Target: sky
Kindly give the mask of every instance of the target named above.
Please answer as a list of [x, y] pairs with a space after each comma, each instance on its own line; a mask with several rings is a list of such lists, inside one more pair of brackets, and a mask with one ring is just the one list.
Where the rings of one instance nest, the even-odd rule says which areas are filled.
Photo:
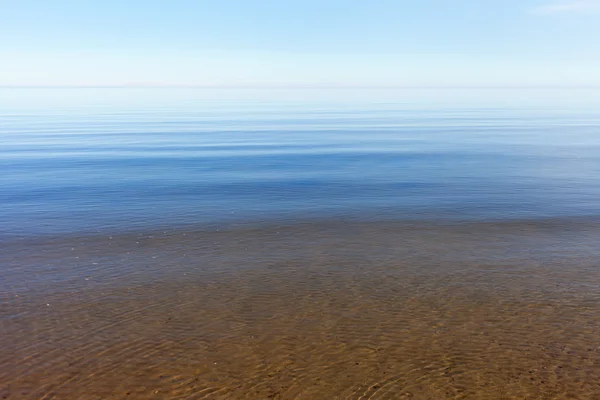
[[354, 87], [407, 86], [475, 86], [600, 86], [600, 0], [101, 0], [0, 0], [0, 86], [275, 86], [350, 86]]

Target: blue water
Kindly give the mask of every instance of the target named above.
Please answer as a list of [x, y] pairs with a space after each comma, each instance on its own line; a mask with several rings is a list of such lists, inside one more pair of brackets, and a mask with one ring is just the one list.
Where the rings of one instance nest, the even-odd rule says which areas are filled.
[[336, 90], [68, 89], [0, 89], [0, 235], [7, 236], [112, 232], [193, 225], [202, 226], [246, 222], [291, 221], [320, 218], [386, 220], [510, 220], [600, 216], [600, 92], [592, 90]]

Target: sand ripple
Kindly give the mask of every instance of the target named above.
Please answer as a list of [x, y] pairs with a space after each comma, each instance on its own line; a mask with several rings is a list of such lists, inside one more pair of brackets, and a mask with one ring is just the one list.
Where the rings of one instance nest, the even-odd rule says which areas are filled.
[[[64, 239], [11, 250], [2, 260], [8, 268], [5, 293], [1, 299], [0, 398], [15, 399], [362, 399], [600, 399], [600, 273], [595, 266], [600, 259], [586, 240], [596, 233], [588, 227], [573, 234], [578, 242], [565, 242], [565, 230], [554, 227], [431, 227], [411, 228], [380, 224], [242, 229], [223, 232], [171, 232], [167, 234], [109, 238]], [[27, 290], [25, 267], [46, 277], [30, 281], [38, 290]]]

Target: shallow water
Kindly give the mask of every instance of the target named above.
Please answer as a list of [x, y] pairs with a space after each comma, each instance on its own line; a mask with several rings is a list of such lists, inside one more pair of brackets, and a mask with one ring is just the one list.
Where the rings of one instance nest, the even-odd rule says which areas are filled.
[[599, 179], [600, 110], [592, 92], [553, 96], [519, 92], [370, 93], [320, 94], [314, 93], [211, 93], [159, 91], [87, 91], [15, 92], [2, 97], [0, 165], [7, 173], [0, 177], [0, 276], [0, 396], [12, 399], [200, 398], [421, 399], [460, 398], [486, 399], [563, 398], [591, 399], [600, 398], [600, 253], [596, 246], [600, 231]]

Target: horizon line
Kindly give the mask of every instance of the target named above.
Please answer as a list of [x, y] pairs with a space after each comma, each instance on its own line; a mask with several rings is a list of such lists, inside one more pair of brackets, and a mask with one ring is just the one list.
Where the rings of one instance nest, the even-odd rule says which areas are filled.
[[188, 84], [144, 84], [126, 83], [124, 84], [91, 85], [85, 84], [44, 85], [28, 84], [0, 84], [0, 89], [134, 89], [138, 88], [143, 89], [147, 88], [151, 89], [600, 89], [600, 84], [556, 85], [529, 85], [517, 84], [495, 85], [403, 85], [399, 84], [383, 85], [357, 85], [335, 84], [252, 84], [230, 85]]

